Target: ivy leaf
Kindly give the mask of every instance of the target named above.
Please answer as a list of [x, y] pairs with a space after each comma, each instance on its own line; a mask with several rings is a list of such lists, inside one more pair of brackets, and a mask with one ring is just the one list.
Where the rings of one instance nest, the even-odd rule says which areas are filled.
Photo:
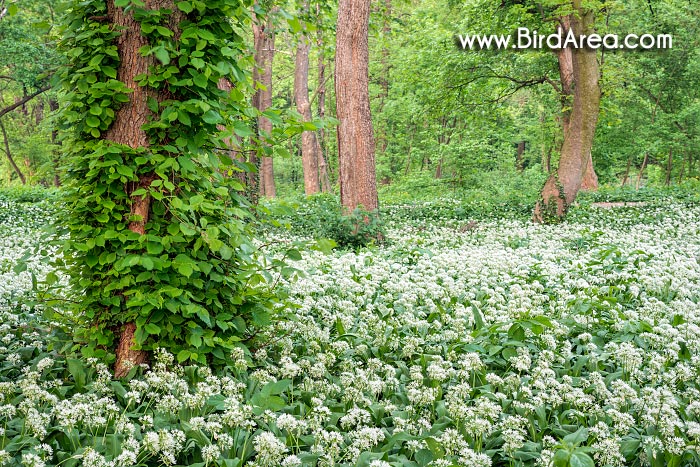
[[191, 13], [194, 9], [193, 5], [188, 1], [182, 1], [177, 3], [177, 7], [182, 11], [187, 14]]
[[156, 57], [163, 65], [167, 65], [171, 62], [170, 57], [166, 49], [162, 47], [157, 47], [154, 52]]

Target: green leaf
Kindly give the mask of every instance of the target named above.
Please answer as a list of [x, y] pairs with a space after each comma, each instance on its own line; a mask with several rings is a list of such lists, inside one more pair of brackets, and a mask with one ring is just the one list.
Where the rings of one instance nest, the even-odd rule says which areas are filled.
[[191, 13], [194, 9], [190, 1], [181, 1], [177, 3], [177, 7], [182, 11], [187, 14]]
[[569, 467], [595, 467], [595, 465], [592, 458], [587, 454], [576, 449], [571, 455], [569, 459]]
[[287, 251], [287, 257], [291, 259], [291, 260], [298, 261], [302, 259], [302, 255], [301, 254], [298, 250], [294, 249], [290, 249], [288, 250]]
[[558, 449], [553, 458], [553, 462], [555, 467], [568, 467], [569, 455], [569, 451], [562, 449]]
[[156, 57], [163, 65], [167, 65], [171, 62], [170, 57], [167, 50], [163, 47], [159, 47], [155, 49], [154, 53]]
[[203, 115], [202, 119], [207, 123], [212, 124], [216, 124], [220, 123], [224, 120], [223, 119], [219, 113], [213, 110], [209, 110]]
[[233, 129], [235, 134], [241, 137], [249, 137], [254, 135], [254, 133], [250, 128], [250, 127], [241, 121], [235, 121], [233, 125]]
[[161, 330], [161, 329], [158, 325], [151, 323], [147, 323], [144, 328], [147, 333], [149, 334], [156, 335], [160, 334]]
[[584, 442], [588, 439], [588, 429], [584, 427], [580, 427], [577, 431], [566, 436], [562, 439], [565, 443], [569, 443], [575, 445], [579, 445]]

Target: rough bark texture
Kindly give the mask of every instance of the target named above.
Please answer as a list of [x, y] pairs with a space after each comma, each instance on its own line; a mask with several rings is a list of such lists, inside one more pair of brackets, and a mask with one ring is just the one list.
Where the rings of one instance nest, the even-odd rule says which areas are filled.
[[[255, 67], [253, 76], [257, 89], [252, 102], [261, 113], [272, 106], [272, 68], [274, 53], [274, 34], [272, 20], [268, 19], [264, 24], [258, 21], [253, 22], [255, 58]], [[274, 170], [272, 157], [262, 157], [258, 164], [256, 156], [251, 156], [250, 162], [259, 166], [259, 191], [261, 196], [271, 198], [276, 197], [276, 188], [274, 180]], [[269, 135], [272, 130], [272, 123], [268, 118], [261, 116], [258, 120], [258, 131], [260, 136]]]
[[[600, 96], [598, 64], [595, 50], [581, 49], [562, 50], [558, 54], [562, 87], [562, 102], [568, 102], [567, 87], [572, 94], [571, 102], [565, 108], [571, 110], [564, 112], [562, 120], [563, 128], [563, 141], [559, 163], [556, 173], [550, 174], [541, 192], [541, 198], [535, 206], [534, 219], [537, 223], [563, 219], [581, 187], [589, 160], [600, 107]], [[573, 0], [575, 13], [562, 21], [561, 27], [563, 34], [569, 25], [576, 36], [583, 34], [587, 35], [593, 32], [594, 12], [583, 9], [580, 0]]]
[[339, 0], [336, 45], [335, 83], [338, 126], [337, 130], [341, 202], [346, 212], [351, 212], [360, 205], [371, 212], [378, 208], [375, 167], [375, 144], [370, 109], [368, 85], [368, 28], [370, 8], [370, 0]]
[[[302, 34], [298, 41], [296, 49], [294, 83], [294, 96], [297, 109], [305, 122], [310, 122], [312, 118], [311, 107], [309, 99], [308, 79], [309, 75], [309, 59], [310, 43], [306, 34]], [[320, 148], [315, 131], [303, 131], [302, 136], [302, 161], [305, 193], [307, 196], [319, 192], [320, 188], [319, 171], [319, 156]], [[303, 3], [304, 13], [308, 12], [308, 0]]]
[[[116, 41], [121, 62], [116, 77], [133, 91], [129, 96], [129, 102], [120, 107], [116, 113], [114, 122], [103, 137], [118, 144], [129, 146], [134, 149], [149, 146], [148, 137], [141, 127], [148, 122], [149, 112], [147, 105], [148, 96], [161, 100], [166, 96], [157, 95], [154, 91], [138, 85], [135, 80], [136, 76], [147, 73], [149, 67], [153, 62], [153, 57], [143, 57], [139, 49], [149, 43], [141, 34], [140, 24], [133, 18], [133, 13], [115, 5], [113, 0], [107, 0], [109, 22], [122, 33]], [[125, 377], [131, 366], [147, 362], [148, 354], [143, 350], [134, 350], [135, 345], [134, 336], [137, 326], [133, 323], [126, 323], [120, 331], [120, 336], [116, 354], [115, 377]], [[151, 200], [149, 196], [133, 197], [129, 230], [142, 235], [146, 233], [145, 227], [149, 218]], [[170, 22], [171, 28], [175, 30], [181, 19], [173, 0], [145, 0], [145, 7], [154, 10], [168, 8], [174, 11]], [[155, 174], [146, 174], [137, 181], [126, 185], [129, 194], [142, 187], [148, 187], [155, 178]]]

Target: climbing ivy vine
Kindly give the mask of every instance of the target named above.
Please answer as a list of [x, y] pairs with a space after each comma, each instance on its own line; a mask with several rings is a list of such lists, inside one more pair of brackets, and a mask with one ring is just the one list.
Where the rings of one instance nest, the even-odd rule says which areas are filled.
[[[148, 44], [140, 49], [141, 56], [152, 57], [149, 70], [135, 80], [156, 97], [148, 97], [149, 121], [143, 128], [150, 144], [135, 148], [105, 138], [120, 107], [128, 103], [133, 92], [117, 76], [121, 61], [116, 39], [123, 33], [110, 22], [105, 0], [85, 0], [72, 2], [64, 24], [62, 48], [70, 64], [62, 71], [64, 146], [69, 151], [68, 178], [63, 218], [62, 265], [68, 273], [71, 293], [77, 298], [71, 310], [76, 322], [75, 339], [83, 354], [113, 361], [116, 341], [124, 323], [136, 323], [135, 347], [146, 351], [163, 346], [177, 355], [177, 360], [215, 364], [224, 362], [234, 347], [248, 343], [257, 327], [268, 323], [274, 298], [259, 267], [252, 241], [252, 208], [242, 194], [244, 188], [236, 178], [224, 176], [235, 164], [221, 148], [225, 146], [221, 129], [223, 125], [242, 135], [251, 133], [246, 124], [254, 115], [244, 95], [250, 84], [250, 61], [241, 31], [249, 20], [249, 0], [194, 0], [173, 2], [176, 9], [151, 9], [139, 0], [113, 0], [114, 6], [132, 14]], [[128, 228], [135, 220], [133, 205], [147, 198], [151, 202], [143, 234]], [[234, 83], [232, 92], [221, 91], [217, 85], [222, 78]], [[173, 17], [182, 18], [174, 28], [171, 23]]]

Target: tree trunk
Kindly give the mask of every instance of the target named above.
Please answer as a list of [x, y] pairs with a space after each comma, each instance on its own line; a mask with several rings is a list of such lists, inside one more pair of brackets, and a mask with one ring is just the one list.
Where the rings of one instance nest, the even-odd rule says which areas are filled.
[[[318, 115], [321, 119], [325, 118], [326, 84], [326, 67], [324, 57], [325, 46], [322, 28], [319, 27], [317, 31], [318, 59], [318, 87], [317, 91], [318, 105]], [[318, 131], [318, 143], [319, 147], [318, 156], [318, 162], [321, 190], [324, 193], [331, 191], [329, 172], [328, 166], [324, 152], [326, 150], [325, 137], [325, 130], [321, 127]], [[320, 3], [317, 3], [317, 17], [320, 18]]]
[[370, 0], [340, 0], [338, 10], [336, 48], [335, 81], [337, 116], [339, 123], [337, 130], [341, 202], [347, 214], [359, 206], [369, 211], [378, 210], [378, 197], [376, 185], [375, 160], [375, 145], [370, 108], [368, 82], [368, 30], [370, 7]]
[[[379, 101], [378, 112], [382, 113], [387, 99], [389, 95], [390, 71], [389, 50], [388, 43], [391, 32], [391, 24], [392, 4], [392, 0], [384, 0], [382, 10], [382, 22], [381, 61], [382, 73], [379, 78], [380, 92], [378, 96]], [[381, 153], [385, 153], [388, 146], [388, 134], [386, 125], [381, 125], [378, 140]]]
[[592, 157], [591, 151], [588, 151], [588, 160], [584, 174], [581, 186], [581, 190], [586, 191], [597, 191], [599, 187], [599, 183], [597, 174], [595, 172]]
[[[141, 128], [148, 123], [150, 112], [146, 103], [150, 97], [161, 101], [167, 97], [136, 84], [136, 76], [147, 74], [154, 61], [153, 56], [145, 57], [140, 53], [140, 48], [148, 46], [148, 42], [141, 34], [141, 25], [133, 18], [133, 10], [115, 6], [114, 0], [107, 0], [108, 16], [114, 28], [122, 32], [116, 42], [121, 61], [117, 73], [117, 78], [133, 91], [129, 96], [129, 102], [122, 105], [116, 113], [114, 121], [104, 135], [105, 139], [134, 149], [149, 146], [149, 141], [146, 132]], [[137, 328], [135, 322], [125, 322], [120, 331], [119, 342], [116, 349], [115, 378], [125, 377], [131, 367], [146, 362], [149, 354], [142, 350], [135, 350], [134, 336]], [[131, 219], [128, 229], [142, 235], [146, 234], [145, 227], [149, 219], [151, 200], [149, 195], [133, 197], [131, 209]], [[170, 23], [173, 29], [177, 28], [182, 16], [172, 0], [146, 0], [145, 5], [146, 9], [154, 10], [168, 8], [174, 12]], [[137, 182], [128, 183], [126, 188], [129, 195], [140, 188], [148, 188], [157, 175], [152, 173], [141, 176]]]
[[524, 160], [523, 160], [525, 148], [525, 141], [520, 141], [517, 143], [516, 156], [516, 170], [519, 172], [523, 172], [524, 168]]
[[[559, 164], [556, 173], [550, 174], [542, 190], [540, 199], [536, 204], [533, 217], [536, 222], [559, 221], [564, 218], [569, 207], [573, 203], [582, 184], [592, 146], [600, 108], [600, 96], [598, 64], [595, 49], [561, 49], [558, 54], [562, 87], [563, 101], [569, 101], [565, 93], [573, 87], [573, 99], [571, 103], [571, 111], [565, 111], [562, 119], [564, 136]], [[593, 29], [594, 13], [581, 7], [581, 0], [573, 0], [574, 13], [562, 21], [560, 32], [565, 33], [569, 25], [577, 37], [590, 34]]]
[[[253, 104], [261, 113], [272, 106], [272, 68], [274, 53], [274, 42], [275, 38], [273, 28], [272, 20], [269, 16], [265, 23], [253, 20], [255, 58], [255, 66], [253, 77], [255, 84], [259, 83], [262, 87], [257, 88], [253, 100]], [[259, 192], [262, 197], [272, 198], [276, 197], [276, 188], [274, 180], [274, 172], [273, 161], [271, 157], [261, 157], [259, 164], [259, 181], [255, 179], [255, 184], [259, 183]], [[268, 138], [272, 131], [272, 122], [264, 116], [260, 116], [257, 121], [259, 138]], [[251, 156], [251, 163], [258, 165], [257, 156]], [[257, 188], [252, 185], [251, 190]]]
[[670, 184], [672, 172], [672, 150], [673, 149], [669, 148], [669, 151], [667, 163], [667, 168], [666, 172], [665, 185], [667, 188]]
[[646, 152], [644, 157], [643, 162], [637, 177], [635, 190], [639, 190], [642, 177], [643, 177], [643, 173], [647, 165], [648, 161], [649, 154]]
[[24, 175], [21, 171], [19, 167], [14, 160], [12, 156], [9, 144], [9, 139], [4, 125], [0, 119], [0, 130], [3, 136], [4, 146], [6, 155], [10, 164], [20, 179], [22, 184], [26, 186], [26, 179]]
[[[299, 38], [296, 50], [294, 82], [294, 96], [297, 109], [306, 123], [312, 121], [311, 107], [309, 99], [308, 81], [309, 71], [309, 59], [310, 43], [305, 32]], [[302, 162], [306, 196], [320, 192], [319, 169], [319, 156], [320, 148], [315, 131], [303, 131], [302, 136]], [[302, 7], [302, 15], [308, 14], [308, 0], [305, 0]]]
[[[59, 166], [59, 151], [53, 149], [52, 154], [52, 162], [54, 174], [53, 175], [53, 185], [56, 187], [61, 187], [61, 182], [58, 168]], [[60, 147], [61, 143], [58, 139], [58, 130], [54, 127], [51, 133], [51, 141], [52, 145]], [[58, 111], [59, 107], [58, 101], [54, 99], [49, 99], [49, 108], [52, 114]]]
[[632, 161], [632, 157], [630, 156], [628, 159], [628, 161], [623, 179], [621, 187], [622, 186], [623, 188], [626, 184], [628, 180], [631, 166]]

